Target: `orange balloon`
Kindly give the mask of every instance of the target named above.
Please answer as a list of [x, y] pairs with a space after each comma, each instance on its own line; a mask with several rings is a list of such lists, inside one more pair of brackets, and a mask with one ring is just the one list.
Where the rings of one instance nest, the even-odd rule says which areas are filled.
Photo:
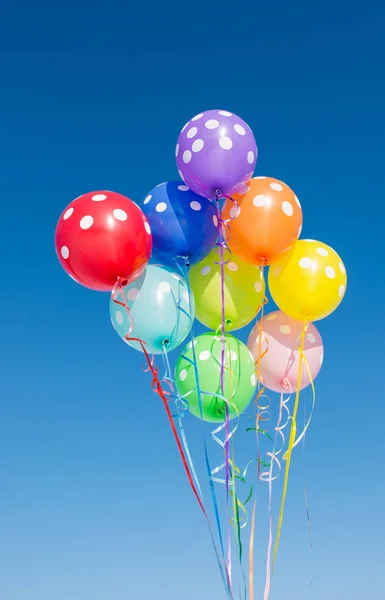
[[244, 195], [238, 194], [233, 197], [238, 206], [227, 199], [222, 211], [222, 218], [229, 221], [230, 232], [227, 244], [232, 251], [246, 262], [257, 265], [268, 265], [282, 258], [298, 238], [302, 228], [302, 210], [299, 200], [292, 190], [284, 183], [276, 179], [267, 177], [257, 177], [250, 180], [248, 190]]

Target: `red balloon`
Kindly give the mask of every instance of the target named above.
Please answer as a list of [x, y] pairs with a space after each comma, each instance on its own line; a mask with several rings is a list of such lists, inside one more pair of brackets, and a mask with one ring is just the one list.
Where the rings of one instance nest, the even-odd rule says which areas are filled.
[[119, 278], [131, 282], [143, 272], [150, 258], [152, 247], [151, 229], [142, 210], [128, 198], [118, 193], [107, 191], [98, 191], [85, 194], [76, 199], [65, 209], [58, 222], [55, 235], [55, 243], [57, 255], [64, 270], [80, 284], [97, 291], [111, 291]]

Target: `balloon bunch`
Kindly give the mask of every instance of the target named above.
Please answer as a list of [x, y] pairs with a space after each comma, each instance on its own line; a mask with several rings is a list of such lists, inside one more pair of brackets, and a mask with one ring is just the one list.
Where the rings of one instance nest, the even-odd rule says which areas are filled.
[[[262, 400], [266, 389], [280, 394], [279, 417], [270, 439], [275, 443], [268, 455], [270, 464], [257, 458], [258, 478], [272, 483], [274, 466], [280, 467], [279, 453], [284, 451], [285, 474], [273, 563], [277, 552], [292, 451], [305, 433], [311, 419], [298, 437], [296, 425], [300, 390], [313, 385], [323, 362], [323, 346], [321, 336], [313, 323], [331, 314], [341, 302], [346, 290], [346, 272], [342, 261], [334, 250], [322, 242], [298, 239], [302, 229], [302, 210], [298, 198], [286, 184], [274, 178], [253, 176], [258, 154], [254, 136], [249, 126], [236, 115], [224, 110], [211, 110], [194, 116], [182, 129], [177, 142], [175, 154], [180, 180], [160, 184], [146, 195], [140, 206], [117, 192], [100, 191], [84, 194], [72, 202], [61, 215], [56, 230], [56, 250], [63, 268], [75, 281], [93, 290], [110, 292], [110, 315], [114, 329], [129, 346], [145, 354], [153, 379], [153, 386], [163, 401], [191, 487], [208, 521], [222, 578], [229, 598], [234, 598], [231, 555], [231, 530], [234, 528], [243, 578], [241, 534], [247, 519], [246, 503], [239, 500], [236, 489], [237, 480], [246, 482], [249, 463], [243, 472], [236, 466], [231, 445], [241, 417], [253, 401], [256, 419], [255, 434], [266, 433], [261, 424], [267, 418], [269, 402], [264, 406]], [[219, 549], [212, 529], [187, 443], [183, 421], [188, 414], [215, 425], [212, 437], [224, 454], [224, 462], [212, 469], [205, 440], [206, 463], [218, 531]], [[226, 554], [214, 483], [225, 486], [228, 530]], [[269, 266], [268, 289], [279, 310], [265, 314], [266, 296], [265, 271]], [[232, 333], [255, 321], [246, 345]], [[174, 374], [171, 369], [168, 354], [185, 342], [191, 336], [177, 359]], [[164, 378], [159, 377], [153, 355], [160, 355], [165, 369]], [[195, 318], [209, 330], [195, 338], [193, 324]], [[268, 553], [265, 598], [270, 594], [270, 544]], [[253, 600], [253, 565], [249, 562], [249, 598]], [[296, 394], [292, 413], [283, 394]], [[288, 425], [292, 425], [287, 447], [283, 430]], [[175, 403], [175, 415], [170, 410], [171, 400]], [[254, 506], [251, 537], [254, 531]]]

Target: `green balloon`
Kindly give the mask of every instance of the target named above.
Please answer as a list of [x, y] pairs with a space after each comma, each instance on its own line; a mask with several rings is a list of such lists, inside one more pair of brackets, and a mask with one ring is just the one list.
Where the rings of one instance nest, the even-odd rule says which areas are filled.
[[[254, 319], [259, 308], [263, 302], [265, 294], [265, 285], [261, 268], [248, 263], [232, 254], [230, 261], [224, 265], [224, 303], [226, 327], [227, 331], [233, 331], [247, 325]], [[203, 261], [191, 267], [189, 275], [190, 284], [194, 295], [196, 310], [196, 318], [204, 325], [210, 329], [216, 330], [222, 324], [221, 275], [220, 254], [218, 248], [214, 248]]]
[[[226, 402], [216, 395], [221, 395], [221, 385], [220, 376], [221, 370], [222, 338], [213, 332], [209, 332], [195, 338], [194, 345], [201, 394], [202, 416], [203, 420], [209, 422], [224, 422], [226, 418]], [[232, 335], [225, 334], [224, 391], [223, 395], [229, 402], [229, 417], [233, 419], [243, 412], [250, 404], [254, 396], [257, 383], [254, 360], [246, 345]], [[175, 376], [175, 380], [178, 392], [188, 403], [192, 414], [201, 419], [200, 405], [194, 366], [187, 359], [194, 361], [192, 343], [191, 341], [184, 349], [177, 362]]]

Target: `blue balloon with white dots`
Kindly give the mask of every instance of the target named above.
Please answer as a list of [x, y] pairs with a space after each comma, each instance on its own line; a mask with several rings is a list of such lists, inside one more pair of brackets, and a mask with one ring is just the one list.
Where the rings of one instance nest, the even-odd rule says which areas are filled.
[[[111, 296], [110, 305], [110, 315], [113, 327], [121, 338], [129, 345], [137, 350], [142, 351], [141, 343], [125, 339], [130, 331], [130, 337], [138, 338], [146, 342], [146, 350], [151, 354], [161, 354], [164, 350], [171, 351], [180, 345], [190, 333], [195, 316], [195, 307], [193, 295], [183, 277], [169, 268], [157, 265], [148, 265], [140, 277]], [[129, 308], [130, 317], [125, 307]]]
[[215, 246], [218, 235], [218, 223], [216, 207], [210, 200], [198, 195], [193, 192], [181, 181], [174, 181], [160, 184], [150, 192], [142, 202], [141, 207], [146, 216], [151, 228], [153, 244], [153, 254], [156, 260], [166, 265], [175, 267], [175, 259], [179, 257], [187, 257], [190, 264], [196, 264], [205, 258]]

